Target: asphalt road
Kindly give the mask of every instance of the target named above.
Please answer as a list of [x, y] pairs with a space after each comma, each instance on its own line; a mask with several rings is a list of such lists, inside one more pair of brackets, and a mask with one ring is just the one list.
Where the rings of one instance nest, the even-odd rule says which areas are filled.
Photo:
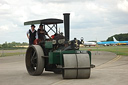
[[113, 53], [107, 52], [93, 52], [92, 59], [92, 63], [96, 65], [96, 67], [91, 70], [91, 77], [88, 79], [63, 79], [61, 74], [55, 74], [51, 72], [45, 72], [40, 76], [31, 76], [27, 73], [24, 60], [25, 60], [25, 58], [22, 54], [22, 56], [17, 56], [1, 57], [0, 60], [0, 85], [72, 85], [70, 84], [75, 85], [128, 85], [128, 56], [118, 56]]

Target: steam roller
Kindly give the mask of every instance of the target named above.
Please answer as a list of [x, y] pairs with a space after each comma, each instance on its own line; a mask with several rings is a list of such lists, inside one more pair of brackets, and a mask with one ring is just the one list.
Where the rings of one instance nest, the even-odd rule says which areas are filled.
[[[72, 40], [68, 39], [70, 38], [70, 28], [69, 30], [70, 24], [70, 14], [68, 13], [64, 13], [64, 20], [60, 19], [52, 18], [37, 20], [30, 21], [24, 22], [24, 25], [39, 24], [43, 24], [44, 28], [48, 34], [51, 31], [53, 31], [54, 37], [55, 38], [49, 39], [42, 41], [36, 43], [38, 44], [29, 46], [26, 52], [26, 56], [25, 60], [26, 68], [29, 74], [33, 76], [41, 75], [42, 74], [44, 70], [53, 72], [57, 74], [62, 74], [62, 77], [65, 79], [86, 79], [90, 78], [91, 70], [91, 52], [89, 51], [85, 51], [79, 50], [80, 46], [80, 44], [84, 44], [83, 39], [79, 40], [76, 38], [75, 38]], [[58, 24], [64, 23], [64, 35], [60, 32], [58, 30]]]

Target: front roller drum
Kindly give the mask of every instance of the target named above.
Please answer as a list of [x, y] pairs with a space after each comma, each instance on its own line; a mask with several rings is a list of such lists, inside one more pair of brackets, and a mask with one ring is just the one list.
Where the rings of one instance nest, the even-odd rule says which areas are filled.
[[77, 59], [76, 61], [76, 55], [74, 54], [64, 54], [63, 57], [63, 63], [64, 63], [62, 75], [63, 75], [63, 78], [76, 78], [77, 74], [77, 69], [73, 69], [73, 68], [77, 68], [77, 61], [76, 63]]
[[63, 57], [63, 64], [64, 62], [63, 67], [63, 78], [66, 79], [71, 79], [69, 78], [73, 79], [77, 79], [75, 78], [82, 79], [88, 79], [90, 76], [90, 70], [91, 72], [90, 67], [90, 59], [88, 55], [89, 54], [64, 54]]
[[77, 57], [76, 55], [78, 62], [78, 74], [77, 78], [83, 78], [87, 79], [90, 78], [91, 69], [89, 68], [91, 68], [90, 65], [90, 58], [88, 54], [77, 54]]

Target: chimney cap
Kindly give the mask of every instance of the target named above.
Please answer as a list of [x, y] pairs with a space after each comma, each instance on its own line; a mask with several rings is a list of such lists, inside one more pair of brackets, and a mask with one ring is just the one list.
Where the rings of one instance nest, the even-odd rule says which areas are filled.
[[70, 13], [63, 13], [63, 15], [70, 15]]

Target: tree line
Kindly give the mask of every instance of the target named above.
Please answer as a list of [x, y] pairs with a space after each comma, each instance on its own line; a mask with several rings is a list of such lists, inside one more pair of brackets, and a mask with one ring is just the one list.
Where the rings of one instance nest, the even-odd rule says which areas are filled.
[[20, 43], [21, 42], [12, 42], [10, 43], [6, 42], [2, 44], [0, 44], [0, 49], [10, 49], [21, 48], [26, 48], [21, 46], [28, 46], [28, 43], [24, 42]]
[[124, 33], [126, 34], [116, 34], [110, 37], [108, 37], [107, 41], [113, 41], [113, 37], [117, 38], [116, 39], [116, 40], [121, 41], [128, 41], [128, 33]]

